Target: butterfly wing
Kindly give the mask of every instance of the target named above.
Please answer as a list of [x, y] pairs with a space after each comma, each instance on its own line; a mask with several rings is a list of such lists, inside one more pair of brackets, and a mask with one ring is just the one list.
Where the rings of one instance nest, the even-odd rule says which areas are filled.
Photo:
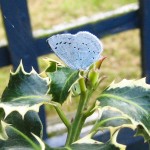
[[96, 36], [88, 32], [78, 32], [78, 33], [74, 35], [70, 34], [65, 34], [55, 35], [51, 37], [47, 40], [52, 49], [58, 57], [64, 61], [65, 63], [66, 64], [73, 69], [86, 69], [94, 62], [100, 58], [100, 54], [102, 51], [102, 45]]
[[74, 67], [74, 63], [76, 59], [74, 58], [78, 57], [78, 53], [77, 53], [71, 49], [73, 49], [73, 44], [71, 43], [74, 43], [74, 36], [70, 34], [57, 34], [59, 35], [55, 35], [51, 37], [47, 40], [51, 48], [60, 59], [64, 61], [64, 63], [68, 65], [70, 67], [74, 69], [77, 69]]
[[75, 35], [77, 37], [75, 38], [77, 41], [78, 48], [79, 50], [78, 49], [79, 56], [80, 66], [77, 66], [81, 69], [85, 69], [84, 70], [88, 68], [89, 66], [100, 58], [100, 55], [103, 50], [102, 44], [98, 38], [92, 34], [88, 32], [80, 32]]

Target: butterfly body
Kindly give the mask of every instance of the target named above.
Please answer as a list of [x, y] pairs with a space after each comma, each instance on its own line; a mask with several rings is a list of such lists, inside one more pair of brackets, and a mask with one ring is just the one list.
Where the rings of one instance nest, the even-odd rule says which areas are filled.
[[50, 46], [55, 53], [60, 59], [64, 61], [64, 63], [68, 65], [71, 68], [76, 70], [78, 69], [82, 69], [84, 70], [88, 68], [89, 66], [100, 58], [100, 54], [102, 51], [103, 50], [102, 45], [98, 38], [92, 34], [88, 32], [78, 32], [78, 33], [74, 35], [70, 34], [61, 34], [55, 35], [51, 37], [47, 40]]

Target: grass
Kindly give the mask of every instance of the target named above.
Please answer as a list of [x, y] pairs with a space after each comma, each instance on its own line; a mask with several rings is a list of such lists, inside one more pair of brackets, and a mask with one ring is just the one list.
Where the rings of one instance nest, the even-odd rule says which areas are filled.
[[[130, 3], [137, 2], [137, 0], [114, 0], [112, 4], [112, 0], [88, 0], [84, 1], [80, 0], [57, 0], [57, 2], [54, 0], [44, 0], [46, 1], [38, 0], [28, 0], [28, 4], [30, 12], [31, 21], [33, 30], [41, 29], [48, 29], [53, 26], [60, 23], [69, 21], [77, 18], [83, 16], [90, 16], [95, 13], [102, 12], [115, 9], [123, 5]], [[140, 63], [140, 51], [139, 30], [133, 30], [131, 31], [125, 32], [103, 38], [102, 41], [104, 45], [104, 50], [103, 55], [108, 57], [103, 64], [102, 69], [102, 75], [106, 75], [107, 79], [101, 84], [102, 88], [106, 86], [114, 80], [119, 81], [124, 78], [131, 79], [136, 78], [136, 79], [140, 78], [141, 74]], [[0, 69], [0, 93], [2, 93], [8, 82], [9, 72], [12, 66], [7, 66], [9, 67], [4, 67]], [[4, 29], [3, 28], [1, 18], [0, 20], [0, 40], [5, 39]], [[38, 60], [40, 66], [41, 72], [46, 65], [42, 59], [44, 57], [40, 57]], [[70, 111], [73, 109], [65, 106], [70, 105], [70, 101], [63, 106], [66, 111]], [[73, 107], [76, 108], [76, 103], [72, 102]], [[57, 57], [53, 55], [49, 55], [49, 57], [55, 58]], [[53, 112], [47, 111], [48, 114]]]

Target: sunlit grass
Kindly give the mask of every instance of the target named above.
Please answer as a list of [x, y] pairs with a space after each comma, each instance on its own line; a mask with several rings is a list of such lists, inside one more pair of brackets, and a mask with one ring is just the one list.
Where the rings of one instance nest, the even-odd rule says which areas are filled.
[[11, 66], [6, 66], [8, 67], [2, 67], [0, 70], [0, 96], [8, 83], [9, 79], [10, 71], [12, 68]]

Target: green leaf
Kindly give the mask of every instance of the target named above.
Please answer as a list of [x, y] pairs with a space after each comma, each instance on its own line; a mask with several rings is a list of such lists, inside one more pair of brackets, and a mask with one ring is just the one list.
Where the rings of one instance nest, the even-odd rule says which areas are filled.
[[121, 112], [112, 108], [108, 108], [110, 109], [107, 109], [103, 111], [101, 116], [98, 122], [99, 127], [116, 127], [126, 124], [131, 124], [132, 122]]
[[9, 124], [10, 125], [14, 127], [21, 132], [23, 132], [23, 133], [27, 135], [25, 136], [32, 137], [31, 132], [38, 136], [42, 138], [42, 124], [39, 117], [37, 113], [33, 111], [28, 111], [25, 115], [23, 119], [22, 116], [16, 111], [8, 115], [5, 119], [3, 118], [1, 118], [0, 135], [0, 139], [5, 140], [7, 140], [8, 137], [6, 133], [6, 128]]
[[112, 144], [86, 144], [82, 143], [84, 144], [73, 144], [70, 148], [70, 150], [88, 150], [86, 149], [93, 150], [118, 150], [120, 149], [116, 147]]
[[[46, 145], [42, 141], [40, 138], [42, 138], [42, 126], [41, 122], [37, 113], [33, 111], [29, 111], [25, 114], [24, 119], [23, 119], [21, 115], [17, 112], [13, 112], [9, 115], [5, 119], [3, 123], [3, 127], [6, 134], [7, 138], [3, 139], [1, 137], [0, 144], [0, 149], [9, 149], [18, 150], [22, 149], [39, 150], [45, 150], [45, 146], [46, 148], [51, 150], [51, 148]], [[1, 132], [0, 134], [1, 136]]]
[[7, 140], [8, 138], [6, 131], [7, 124], [5, 122], [1, 121], [0, 124], [0, 140]]
[[72, 150], [88, 150], [86, 149], [93, 150], [119, 150], [122, 146], [123, 145], [118, 145], [121, 147], [116, 147], [113, 143], [109, 142], [104, 143], [91, 139], [87, 136], [79, 140], [72, 144], [69, 148]]
[[7, 126], [6, 131], [9, 138], [6, 140], [0, 140], [0, 149], [5, 150], [5, 149], [8, 150], [8, 149], [15, 150], [19, 150], [23, 149], [24, 150], [45, 150], [45, 145], [41, 140], [40, 138], [33, 134], [32, 135], [32, 139], [26, 136], [26, 135], [15, 128], [11, 126]]
[[115, 146], [114, 144], [109, 142], [105, 143], [101, 143], [101, 142], [90, 139], [86, 137], [87, 138], [84, 138], [80, 140], [79, 140], [71, 145], [67, 147], [55, 148], [53, 149], [56, 150], [88, 150], [86, 149], [93, 150], [121, 150], [119, 149], [124, 150], [124, 146], [123, 145], [119, 145], [119, 147]]
[[[117, 137], [120, 130], [121, 129], [124, 127], [128, 127], [132, 129], [136, 129], [135, 128], [132, 124], [131, 120], [125, 115], [120, 111], [114, 108], [110, 107], [105, 107], [105, 109], [103, 110], [100, 109], [100, 113], [102, 113], [99, 120], [97, 120], [97, 121], [93, 127], [91, 131], [91, 133], [92, 133], [96, 134], [99, 130], [101, 131], [108, 130], [109, 128], [110, 134], [110, 140], [114, 142], [112, 143], [117, 146], [121, 145], [118, 143], [117, 142]], [[123, 149], [126, 147], [122, 145], [122, 149]]]
[[33, 111], [28, 111], [25, 115], [23, 119], [22, 117], [19, 113], [15, 111], [16, 112], [13, 112], [9, 115], [8, 115], [4, 121], [8, 124], [12, 125], [14, 127], [21, 132], [23, 132], [25, 134], [27, 135], [25, 136], [32, 137], [31, 133], [33, 133], [39, 137], [42, 138], [42, 124], [40, 119], [37, 113]]
[[43, 59], [47, 62], [48, 62], [48, 66], [45, 71], [46, 72], [50, 73], [51, 72], [55, 72], [57, 69], [58, 68], [65, 66], [64, 65], [60, 63], [61, 62], [48, 58]]
[[52, 94], [53, 98], [52, 100], [56, 102], [58, 102], [62, 104], [67, 98], [69, 94], [69, 91], [72, 85], [78, 78], [78, 73], [80, 73], [76, 70], [71, 69], [71, 68], [66, 67], [60, 68], [61, 67], [57, 68], [57, 71], [51, 73], [50, 71], [48, 74], [49, 78], [50, 76], [51, 82], [51, 88], [49, 94]]
[[73, 96], [75, 97], [80, 95], [81, 94], [81, 90], [80, 87], [79, 82], [76, 82], [72, 87], [71, 89], [72, 91]]
[[136, 136], [143, 136], [145, 141], [145, 142], [149, 142], [150, 144], [150, 137], [143, 127], [140, 125], [138, 125], [137, 128]]
[[106, 109], [102, 111], [102, 113], [100, 119], [97, 121], [92, 130], [93, 131], [103, 130], [108, 129], [110, 130], [111, 136], [112, 137], [115, 132], [124, 126], [129, 127], [133, 129], [134, 128], [130, 119], [125, 115], [121, 112], [115, 109], [109, 107], [109, 108]]
[[52, 61], [51, 63], [50, 61], [50, 65], [46, 68], [46, 72], [53, 72], [57, 70], [57, 62]]
[[113, 83], [105, 90], [102, 93], [99, 97], [98, 100], [100, 103], [100, 107], [104, 107], [109, 106], [116, 108], [121, 111], [131, 119], [132, 123], [136, 126], [141, 125], [144, 129], [148, 136], [150, 137], [150, 85], [146, 84], [145, 82], [145, 78], [138, 80], [124, 80], [117, 84]]
[[7, 125], [4, 121], [3, 123], [3, 121], [5, 114], [3, 109], [0, 109], [0, 139], [4, 140], [8, 138], [6, 133], [5, 129]]
[[20, 64], [20, 65], [15, 73], [12, 73], [11, 71], [9, 83], [2, 95], [0, 106], [0, 108], [3, 108], [5, 112], [5, 117], [9, 114], [14, 111], [18, 111], [23, 117], [25, 113], [30, 110], [33, 110], [37, 112], [39, 111], [39, 107], [43, 104], [49, 102], [51, 98], [47, 96], [47, 93], [49, 89], [49, 83], [48, 78], [44, 78], [40, 77], [33, 69], [30, 73], [26, 73], [23, 68], [22, 64]]

